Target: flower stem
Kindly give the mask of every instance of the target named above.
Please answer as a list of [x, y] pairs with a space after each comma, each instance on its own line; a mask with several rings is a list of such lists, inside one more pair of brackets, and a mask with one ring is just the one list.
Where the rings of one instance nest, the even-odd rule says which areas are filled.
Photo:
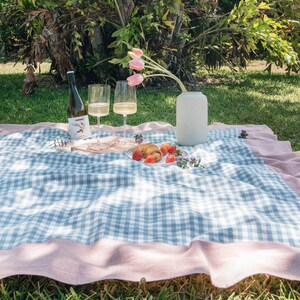
[[156, 74], [146, 75], [146, 77], [167, 77], [171, 78], [176, 81], [179, 85], [182, 91], [183, 92], [187, 92], [186, 88], [185, 87], [181, 81], [175, 76], [171, 73], [171, 75], [167, 74]]
[[[147, 77], [164, 76], [171, 78], [176, 81], [179, 85], [183, 93], [187, 91], [184, 85], [181, 80], [165, 68], [161, 66], [149, 57], [145, 55], [143, 55], [145, 58], [149, 60], [150, 61], [143, 61], [147, 64], [147, 68], [154, 70], [160, 71], [164, 73], [164, 74], [159, 74], [147, 75]], [[164, 75], [165, 73], [167, 75]]]
[[120, 9], [119, 5], [117, 0], [114, 1], [116, 6], [119, 17], [123, 28], [124, 26], [125, 28], [125, 23], [121, 12]]

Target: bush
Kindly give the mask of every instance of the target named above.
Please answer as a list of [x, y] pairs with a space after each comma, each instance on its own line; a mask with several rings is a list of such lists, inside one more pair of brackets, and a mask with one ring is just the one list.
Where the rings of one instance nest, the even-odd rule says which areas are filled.
[[[222, 1], [222, 7], [217, 7], [217, 1], [201, 0], [186, 1], [178, 0], [154, 0], [150, 1], [110, 0], [95, 1], [89, 0], [65, 0], [61, 1], [37, 0], [25, 0], [13, 1], [5, 0], [0, 7], [2, 18], [0, 22], [0, 34], [2, 38], [2, 53], [35, 65], [42, 62], [47, 58], [52, 62], [51, 71], [58, 80], [64, 80], [67, 69], [75, 69], [84, 83], [95, 81], [102, 82], [123, 79], [128, 75], [127, 69], [121, 68], [128, 63], [127, 51], [132, 47], [140, 47], [150, 56], [186, 81], [193, 81], [195, 73], [201, 68], [217, 68], [227, 63], [232, 69], [246, 66], [250, 56], [264, 51], [269, 63], [274, 62], [278, 65], [287, 65], [290, 69], [297, 70], [298, 62], [297, 53], [299, 45], [298, 35], [299, 23], [291, 21], [299, 16], [291, 10], [287, 15], [290, 0], [284, 0], [284, 5], [279, 6], [256, 0]], [[115, 65], [109, 64], [111, 60]]]

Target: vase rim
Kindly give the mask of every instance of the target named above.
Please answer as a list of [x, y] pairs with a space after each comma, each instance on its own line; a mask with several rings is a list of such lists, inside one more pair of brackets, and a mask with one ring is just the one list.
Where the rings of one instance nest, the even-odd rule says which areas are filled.
[[202, 95], [202, 92], [200, 91], [186, 91], [181, 93], [184, 93], [182, 94], [193, 93], [201, 93]]

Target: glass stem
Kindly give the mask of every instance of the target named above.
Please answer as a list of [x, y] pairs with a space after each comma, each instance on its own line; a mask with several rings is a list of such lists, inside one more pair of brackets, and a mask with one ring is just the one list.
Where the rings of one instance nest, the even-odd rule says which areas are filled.
[[124, 123], [123, 122], [124, 129], [124, 133], [123, 134], [125, 138], [127, 137], [126, 133], [126, 129], [127, 123], [126, 124], [127, 119], [127, 115], [123, 115], [123, 119]]
[[97, 116], [97, 135], [98, 141], [99, 143], [100, 135], [100, 117]]

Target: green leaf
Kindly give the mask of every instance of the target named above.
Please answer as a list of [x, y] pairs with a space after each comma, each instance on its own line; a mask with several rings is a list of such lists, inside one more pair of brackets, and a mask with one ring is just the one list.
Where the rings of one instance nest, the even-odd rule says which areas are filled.
[[164, 21], [163, 23], [168, 27], [172, 29], [174, 29], [174, 21]]
[[167, 10], [163, 16], [162, 19], [164, 21], [168, 20], [167, 19], [169, 14], [169, 10]]
[[75, 39], [80, 39], [81, 37], [81, 35], [76, 31], [74, 31], [74, 35]]
[[259, 4], [257, 8], [259, 9], [266, 10], [270, 10], [271, 9], [269, 4], [265, 3], [266, 2], [263, 2], [259, 3]]
[[129, 60], [128, 56], [126, 56], [120, 59], [115, 58], [109, 61], [109, 62], [113, 64], [117, 64], [120, 65], [124, 68], [128, 67], [128, 62]]
[[66, 4], [64, 4], [68, 7], [73, 6], [75, 4], [76, 0], [68, 0]]

